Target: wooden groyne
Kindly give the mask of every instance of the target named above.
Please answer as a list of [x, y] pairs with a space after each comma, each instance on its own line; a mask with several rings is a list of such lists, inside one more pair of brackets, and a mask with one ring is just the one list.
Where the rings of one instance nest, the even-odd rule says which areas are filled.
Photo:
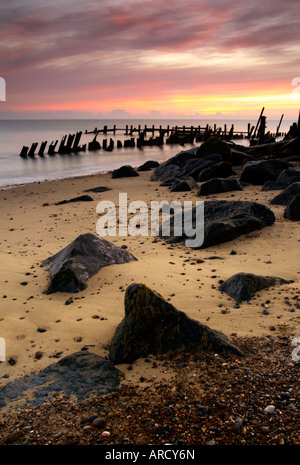
[[[34, 142], [30, 147], [24, 146], [19, 154], [23, 158], [34, 158], [36, 154], [44, 158], [46, 151], [49, 156], [69, 154], [76, 154], [83, 151], [97, 151], [102, 150], [110, 152], [117, 148], [142, 148], [146, 146], [161, 146], [165, 144], [180, 145], [184, 146], [187, 142], [191, 144], [205, 141], [212, 136], [216, 136], [221, 139], [226, 140], [244, 139], [245, 138], [250, 140], [250, 144], [261, 143], [269, 138], [274, 138], [285, 135], [279, 131], [283, 116], [281, 118], [275, 134], [266, 133], [266, 117], [263, 115], [264, 109], [263, 107], [255, 128], [249, 123], [246, 131], [235, 131], [233, 123], [229, 128], [226, 123], [222, 129], [215, 124], [211, 126], [207, 124], [205, 127], [197, 126], [177, 126], [171, 127], [168, 124], [164, 129], [161, 125], [157, 127], [153, 125], [149, 127], [141, 124], [136, 127], [132, 125], [127, 125], [122, 128], [104, 126], [102, 129], [94, 128], [94, 130], [85, 130], [84, 135], [93, 135], [92, 140], [86, 144], [80, 145], [80, 143], [83, 132], [80, 131], [75, 134], [64, 135], [60, 141], [52, 141], [48, 146], [48, 151], [46, 150], [48, 142], [44, 140], [41, 144], [37, 152], [38, 143]], [[111, 134], [115, 135], [121, 132], [129, 138], [122, 140], [116, 140], [112, 137], [102, 139], [102, 145], [97, 139], [99, 135], [107, 135]]]

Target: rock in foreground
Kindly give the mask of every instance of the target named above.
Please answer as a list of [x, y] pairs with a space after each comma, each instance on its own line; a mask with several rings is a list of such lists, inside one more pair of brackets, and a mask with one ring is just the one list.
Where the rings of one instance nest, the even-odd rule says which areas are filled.
[[297, 194], [288, 205], [285, 210], [284, 215], [285, 218], [292, 221], [300, 221], [300, 194]]
[[288, 281], [281, 278], [276, 277], [264, 276], [260, 276], [249, 273], [239, 273], [234, 275], [221, 284], [219, 290], [226, 293], [238, 303], [251, 300], [255, 293], [263, 289], [273, 286], [291, 283], [293, 281]]
[[272, 199], [270, 203], [273, 205], [279, 205], [288, 206], [295, 196], [300, 194], [300, 182], [296, 182], [289, 185], [279, 194]]
[[284, 161], [276, 159], [271, 159], [269, 160], [250, 161], [246, 163], [241, 174], [241, 182], [249, 183], [255, 185], [262, 185], [269, 181], [275, 181], [282, 171], [287, 169], [289, 165]]
[[135, 169], [129, 165], [124, 165], [117, 169], [112, 172], [112, 178], [132, 177], [136, 177], [139, 176], [139, 175]]
[[10, 404], [12, 402], [16, 402], [34, 406], [40, 405], [50, 399], [54, 393], [62, 392], [67, 395], [76, 397], [77, 401], [81, 402], [92, 395], [101, 396], [110, 392], [117, 390], [120, 382], [119, 371], [115, 368], [111, 362], [95, 354], [85, 351], [81, 351], [70, 355], [63, 358], [59, 361], [50, 365], [40, 372], [35, 375], [26, 376], [9, 383], [0, 390], [0, 408]]
[[197, 194], [199, 196], [211, 195], [212, 194], [228, 192], [235, 191], [239, 191], [243, 190], [238, 180], [234, 179], [213, 178], [206, 182], [202, 184]]
[[191, 319], [183, 312], [178, 310], [160, 295], [143, 284], [132, 284], [127, 288], [125, 296], [125, 317], [117, 328], [110, 345], [109, 352], [109, 358], [113, 364], [130, 363], [139, 358], [152, 354], [162, 354], [170, 352], [206, 351], [225, 352], [232, 352], [242, 356], [241, 351], [229, 342], [227, 336]]
[[49, 266], [51, 280], [50, 284], [45, 294], [50, 294], [58, 291], [74, 293], [86, 289], [88, 280], [102, 268], [109, 265], [125, 263], [137, 259], [126, 250], [116, 246], [108, 241], [89, 233], [79, 236], [69, 245], [53, 256], [45, 260], [40, 266]]

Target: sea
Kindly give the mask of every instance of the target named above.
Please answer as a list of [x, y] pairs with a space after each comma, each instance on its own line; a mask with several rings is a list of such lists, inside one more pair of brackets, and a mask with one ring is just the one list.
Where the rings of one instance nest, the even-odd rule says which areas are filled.
[[[126, 127], [140, 128], [165, 128], [199, 126], [204, 127], [208, 124], [210, 126], [224, 129], [226, 123], [228, 131], [233, 123], [235, 132], [247, 132], [248, 123], [255, 127], [257, 121], [236, 120], [232, 121], [219, 119], [215, 120], [181, 119], [172, 120], [162, 119], [148, 120], [124, 119], [120, 120], [114, 119], [75, 119], [5, 120], [0, 120], [0, 187], [5, 188], [15, 185], [81, 176], [105, 172], [118, 168], [123, 165], [139, 166], [148, 160], [163, 161], [183, 150], [186, 150], [201, 143], [187, 144], [183, 146], [166, 144], [159, 146], [151, 146], [124, 148], [124, 140], [138, 137], [137, 133], [126, 135]], [[79, 131], [83, 133], [79, 145], [87, 144], [93, 140], [94, 136], [92, 132], [95, 128], [102, 130], [106, 125], [108, 129], [112, 129], [115, 125], [116, 133], [98, 134], [97, 139], [102, 147], [103, 139], [114, 140], [114, 150], [109, 152], [102, 149], [95, 151], [82, 151], [75, 153], [61, 155], [57, 153], [53, 156], [48, 156], [48, 148], [50, 143], [58, 140], [57, 149], [62, 138]], [[34, 158], [21, 158], [20, 153], [23, 146], [31, 147], [34, 142], [38, 143]], [[267, 130], [275, 134], [278, 125], [278, 121], [267, 120]], [[287, 132], [293, 121], [282, 121], [280, 132]], [[47, 141], [44, 158], [38, 155], [40, 143]], [[249, 145], [249, 139], [234, 139], [235, 144]], [[122, 148], [117, 148], [117, 140], [122, 141]], [[152, 133], [147, 133], [147, 140], [151, 137]], [[159, 134], [155, 133], [154, 138]]]

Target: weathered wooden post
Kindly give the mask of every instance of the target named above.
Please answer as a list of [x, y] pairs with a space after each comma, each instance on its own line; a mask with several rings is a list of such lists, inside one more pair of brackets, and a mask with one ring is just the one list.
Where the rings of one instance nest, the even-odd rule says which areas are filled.
[[55, 142], [51, 142], [51, 143], [48, 150], [48, 155], [53, 156], [51, 155], [55, 155], [55, 149], [57, 145], [58, 141], [57, 139]]
[[65, 152], [65, 141], [67, 136], [66, 135], [62, 137], [59, 147], [58, 152], [60, 154], [64, 154]]
[[27, 154], [29, 147], [25, 146], [24, 145], [20, 153], [20, 157], [25, 158], [27, 158]]
[[71, 148], [75, 137], [75, 134], [69, 134], [67, 141], [66, 147], [65, 150], [68, 154], [69, 153], [71, 152]]
[[43, 141], [45, 142], [42, 142], [39, 150], [38, 155], [42, 157], [44, 156], [44, 151], [46, 147], [47, 143], [47, 141]]
[[261, 111], [260, 115], [255, 128], [252, 138], [254, 139], [256, 136], [257, 130], [259, 126], [263, 113], [265, 108], [263, 107]]
[[277, 128], [275, 138], [277, 138], [279, 134], [279, 131], [282, 121], [284, 115], [282, 114], [278, 125]]
[[261, 121], [258, 133], [259, 143], [263, 143], [264, 141], [265, 136], [266, 122], [266, 118], [265, 116], [261, 116]]
[[30, 150], [29, 148], [28, 156], [33, 158], [35, 154], [35, 151], [37, 147], [38, 143], [33, 143], [31, 146]]
[[78, 133], [77, 131], [75, 138], [73, 146], [73, 151], [76, 152], [79, 150], [79, 144], [81, 137], [82, 133], [80, 130]]

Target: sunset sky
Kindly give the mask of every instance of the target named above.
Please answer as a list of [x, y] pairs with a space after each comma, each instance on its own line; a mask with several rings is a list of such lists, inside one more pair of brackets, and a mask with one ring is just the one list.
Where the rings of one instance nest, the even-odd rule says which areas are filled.
[[133, 117], [137, 115], [154, 116], [208, 116], [220, 113], [224, 116], [257, 117], [264, 105], [267, 115], [277, 117], [284, 113], [286, 117], [297, 118], [300, 105], [300, 93], [297, 88], [297, 76], [300, 87], [300, 11], [299, 0], [242, 0], [238, 1], [226, 0], [59, 0], [0, 0], [0, 76], [6, 81], [6, 102], [0, 102], [0, 117], [29, 116], [55, 117], [66, 115], [70, 117]]

